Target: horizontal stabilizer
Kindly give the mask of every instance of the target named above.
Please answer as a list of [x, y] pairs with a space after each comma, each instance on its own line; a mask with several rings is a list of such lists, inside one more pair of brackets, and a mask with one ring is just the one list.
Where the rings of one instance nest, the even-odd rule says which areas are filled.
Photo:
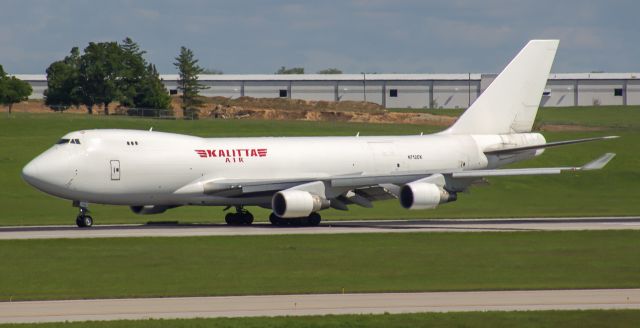
[[450, 175], [454, 178], [477, 178], [495, 176], [543, 175], [554, 174], [559, 174], [565, 171], [579, 171], [598, 170], [603, 168], [615, 155], [614, 153], [607, 153], [602, 156], [580, 167], [561, 167], [539, 168], [506, 169], [480, 170], [476, 170], [460, 172], [455, 172]]
[[613, 139], [620, 137], [618, 136], [606, 136], [602, 137], [596, 137], [580, 139], [560, 141], [556, 142], [551, 142], [543, 144], [537, 145], [518, 147], [484, 151], [485, 154], [490, 155], [488, 154], [495, 155], [511, 153], [528, 150], [542, 149], [547, 148], [580, 143], [593, 141]]

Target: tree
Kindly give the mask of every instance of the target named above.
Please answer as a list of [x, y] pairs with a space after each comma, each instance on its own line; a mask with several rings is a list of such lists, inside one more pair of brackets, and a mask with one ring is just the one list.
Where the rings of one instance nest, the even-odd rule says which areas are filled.
[[23, 101], [27, 100], [29, 95], [32, 93], [32, 89], [30, 85], [26, 82], [19, 79], [14, 76], [9, 77], [5, 71], [2, 65], [0, 65], [0, 104], [8, 106], [9, 114], [11, 114], [13, 104]]
[[187, 117], [191, 116], [192, 118], [197, 112], [197, 108], [201, 106], [203, 102], [199, 95], [199, 91], [208, 88], [198, 81], [198, 75], [203, 73], [204, 69], [198, 65], [198, 59], [195, 59], [193, 51], [183, 46], [182, 45], [179, 55], [175, 59], [174, 65], [178, 68], [179, 71], [178, 88], [182, 93], [181, 99], [182, 103], [183, 116]]
[[45, 104], [54, 110], [65, 110], [72, 106], [79, 106], [80, 102], [77, 94], [79, 91], [78, 79], [80, 56], [78, 47], [73, 47], [69, 56], [66, 56], [63, 60], [54, 62], [46, 69], [47, 77], [47, 88], [44, 92]]
[[142, 56], [146, 53], [130, 38], [125, 38], [120, 45], [116, 42], [90, 43], [81, 56], [77, 47], [72, 48], [70, 55], [59, 61], [52, 63], [47, 69], [47, 81], [48, 87], [45, 91], [45, 104], [55, 110], [64, 110], [71, 106], [87, 105], [88, 114], [92, 114], [94, 105], [102, 104], [105, 110], [105, 114], [109, 115], [109, 104], [114, 101], [119, 101], [121, 106], [132, 107], [139, 107], [170, 108], [170, 98], [153, 65], [148, 63]]
[[140, 82], [136, 86], [137, 91], [133, 99], [133, 102], [136, 107], [144, 108], [163, 109], [169, 109], [171, 105], [171, 99], [165, 87], [160, 78], [155, 66], [153, 64], [149, 64], [146, 69]]
[[103, 104], [105, 115], [109, 115], [109, 104], [118, 98], [120, 94], [118, 86], [118, 81], [122, 67], [122, 52], [116, 42], [106, 42], [98, 43], [90, 42], [88, 47], [84, 49], [84, 54], [81, 58], [79, 67], [80, 101], [87, 106], [90, 115], [95, 104]]
[[287, 68], [284, 66], [283, 66], [274, 74], [304, 74], [304, 68], [300, 67]]
[[328, 69], [321, 70], [316, 73], [320, 74], [340, 74], [344, 73], [339, 69], [335, 68], [326, 68]]
[[140, 50], [140, 46], [128, 37], [122, 41], [120, 48], [122, 52], [122, 68], [118, 82], [120, 93], [119, 101], [122, 106], [133, 107], [159, 109], [169, 109], [171, 106], [171, 99], [156, 69], [155, 65], [148, 63], [143, 56], [147, 51]]
[[146, 77], [148, 63], [143, 57], [146, 51], [141, 50], [138, 44], [134, 42], [131, 38], [128, 37], [123, 40], [121, 45], [119, 46], [121, 51], [122, 65], [120, 73], [120, 77], [118, 81], [119, 97], [120, 104], [127, 107], [142, 106], [134, 101], [134, 98], [139, 97], [141, 85]]

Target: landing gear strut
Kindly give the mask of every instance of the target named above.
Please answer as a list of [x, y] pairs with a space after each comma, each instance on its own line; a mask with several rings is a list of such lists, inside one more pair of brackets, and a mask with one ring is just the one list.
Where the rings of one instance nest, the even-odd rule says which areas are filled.
[[318, 213], [314, 212], [307, 217], [295, 218], [285, 219], [287, 218], [282, 218], [271, 212], [269, 219], [272, 225], [279, 226], [318, 226], [321, 221], [321, 217]]
[[80, 212], [76, 218], [76, 225], [81, 228], [91, 227], [93, 224], [93, 220], [91, 216], [87, 214], [89, 210], [85, 207], [80, 207]]
[[238, 226], [243, 225], [250, 225], [253, 223], [254, 219], [253, 215], [249, 211], [245, 210], [242, 206], [236, 206], [236, 213], [226, 213], [225, 220], [228, 225]]

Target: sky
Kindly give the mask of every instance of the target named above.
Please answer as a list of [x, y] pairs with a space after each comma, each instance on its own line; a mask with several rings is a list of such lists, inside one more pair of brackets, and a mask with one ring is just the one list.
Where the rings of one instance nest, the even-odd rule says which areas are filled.
[[65, 57], [74, 45], [84, 49], [90, 41], [119, 41], [129, 36], [147, 51], [146, 59], [156, 65], [160, 73], [171, 74], [178, 72], [172, 64], [181, 46], [192, 49], [204, 68], [220, 70], [227, 74], [272, 74], [280, 67], [303, 67], [308, 74], [327, 68], [337, 68], [346, 73], [498, 73], [529, 39], [542, 38], [560, 39], [560, 45], [552, 72], [558, 73], [604, 71], [609, 72], [640, 72], [640, 26], [637, 19], [640, 8], [640, 1], [608, 0], [601, 1], [557, 0], [487, 0], [483, 1], [463, 0], [430, 1], [426, 0], [348, 0], [284, 1], [126, 0], [0, 0], [0, 64], [11, 74], [43, 74], [50, 63]]

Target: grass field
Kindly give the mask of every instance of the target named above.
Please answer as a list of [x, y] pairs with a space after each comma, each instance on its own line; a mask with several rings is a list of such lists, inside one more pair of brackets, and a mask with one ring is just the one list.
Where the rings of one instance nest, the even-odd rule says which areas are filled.
[[[547, 107], [539, 109], [537, 119], [541, 122], [547, 124], [562, 124], [573, 125], [594, 126], [603, 127], [609, 129], [636, 129], [640, 128], [640, 106], [599, 106], [595, 107]], [[464, 109], [389, 109], [390, 111], [399, 112], [424, 112], [437, 115], [458, 116], [464, 112]]]
[[[633, 215], [640, 213], [640, 202], [636, 201], [640, 178], [640, 155], [634, 150], [640, 142], [640, 130], [635, 127], [640, 121], [640, 109], [570, 109], [554, 111], [543, 108], [541, 115], [544, 121], [564, 122], [574, 120], [586, 125], [593, 125], [606, 121], [607, 131], [591, 132], [562, 132], [544, 133], [549, 141], [612, 134], [624, 136], [615, 140], [570, 146], [549, 150], [542, 156], [519, 166], [561, 166], [582, 164], [606, 152], [612, 151], [619, 154], [603, 171], [556, 176], [493, 178], [489, 180], [492, 186], [473, 188], [470, 194], [461, 194], [458, 202], [444, 205], [435, 210], [421, 211], [405, 211], [395, 200], [376, 203], [374, 210], [352, 206], [349, 212], [330, 210], [321, 212], [324, 219], [457, 218], [495, 217]], [[170, 121], [119, 117], [104, 117], [73, 114], [18, 114], [12, 116], [0, 115], [0, 225], [73, 224], [77, 210], [70, 207], [70, 202], [46, 195], [28, 186], [20, 178], [21, 168], [31, 159], [52, 145], [59, 137], [72, 130], [96, 128], [117, 128], [150, 129], [216, 137], [229, 136], [318, 135], [343, 135], [412, 134], [435, 132], [441, 128], [431, 126], [380, 124], [361, 124], [330, 122], [304, 122], [232, 120]], [[168, 211], [164, 214], [149, 216], [134, 215], [127, 207], [91, 205], [91, 209], [96, 223], [135, 223], [165, 220], [185, 222], [222, 222], [223, 214], [220, 207], [185, 207]], [[258, 220], [266, 220], [268, 210], [252, 209]]]
[[192, 319], [182, 320], [151, 320], [94, 322], [31, 324], [0, 325], [0, 327], [10, 327], [23, 328], [34, 327], [39, 328], [76, 327], [99, 328], [108, 327], [155, 328], [174, 327], [178, 328], [185, 327], [195, 328], [202, 327], [261, 327], [307, 327], [311, 328], [334, 327], [473, 327], [576, 327], [584, 328], [595, 327], [636, 327], [640, 319], [640, 311], [626, 310], [612, 310], [592, 311], [553, 311], [513, 312], [426, 313], [404, 314], [308, 316], [303, 317], [241, 318]]
[[594, 231], [586, 232], [450, 233], [311, 235], [225, 237], [80, 239], [24, 240], [0, 241], [0, 301], [14, 300], [192, 296], [228, 295], [363, 292], [531, 289], [620, 288], [640, 287], [640, 231]]

